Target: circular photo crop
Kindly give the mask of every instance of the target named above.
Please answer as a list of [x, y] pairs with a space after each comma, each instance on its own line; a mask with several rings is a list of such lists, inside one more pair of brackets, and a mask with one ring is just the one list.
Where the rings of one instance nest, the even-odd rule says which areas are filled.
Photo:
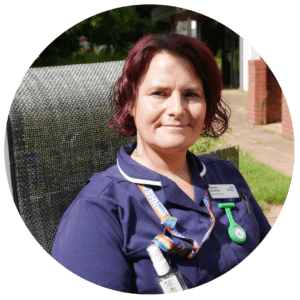
[[[45, 48], [32, 63], [16, 91], [7, 119], [5, 146], [5, 157], [7, 177], [14, 202], [23, 221], [40, 246], [57, 261], [60, 269], [66, 269], [98, 287], [133, 294], [172, 294], [197, 288], [198, 294], [210, 282], [231, 270], [245, 260], [268, 236], [280, 213], [289, 192], [294, 164], [294, 134], [291, 116], [285, 95], [267, 61], [249, 43], [230, 28], [203, 13], [180, 7], [150, 4], [119, 7], [93, 15], [65, 31]], [[260, 260], [256, 267], [259, 274], [263, 267]], [[253, 274], [245, 279], [250, 287]]]

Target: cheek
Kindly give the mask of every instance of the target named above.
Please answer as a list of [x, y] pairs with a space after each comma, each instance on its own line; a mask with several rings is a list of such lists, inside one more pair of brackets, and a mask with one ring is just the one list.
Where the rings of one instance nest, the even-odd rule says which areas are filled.
[[153, 102], [149, 101], [142, 101], [135, 107], [136, 119], [140, 122], [146, 124], [152, 124], [157, 122], [161, 115], [161, 111], [160, 106]]
[[148, 129], [152, 122], [153, 124], [152, 117], [152, 112], [148, 110], [145, 106], [138, 106], [134, 108], [134, 118], [136, 127], [138, 131], [147, 131]]
[[194, 107], [191, 107], [190, 111], [193, 119], [199, 126], [204, 122], [206, 114], [206, 104], [202, 104]]

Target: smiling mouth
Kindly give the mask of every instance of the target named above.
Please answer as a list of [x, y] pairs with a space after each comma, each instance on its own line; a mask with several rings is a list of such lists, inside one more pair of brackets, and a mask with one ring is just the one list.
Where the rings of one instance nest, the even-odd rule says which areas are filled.
[[162, 125], [166, 127], [179, 128], [183, 128], [188, 126], [186, 125]]

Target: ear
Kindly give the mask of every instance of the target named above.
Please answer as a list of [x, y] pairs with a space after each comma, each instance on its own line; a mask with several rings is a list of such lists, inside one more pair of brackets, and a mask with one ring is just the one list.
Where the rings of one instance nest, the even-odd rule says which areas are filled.
[[133, 117], [134, 117], [135, 113], [135, 103], [131, 109], [130, 108], [129, 115]]

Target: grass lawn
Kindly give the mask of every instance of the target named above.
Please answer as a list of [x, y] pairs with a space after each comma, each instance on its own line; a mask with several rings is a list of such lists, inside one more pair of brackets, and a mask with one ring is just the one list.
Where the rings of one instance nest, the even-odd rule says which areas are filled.
[[244, 177], [248, 184], [254, 196], [258, 202], [262, 201], [270, 204], [275, 205], [280, 203], [283, 204], [287, 196], [289, 188], [291, 181], [291, 177], [287, 176], [280, 172], [275, 170], [268, 166], [258, 161], [248, 153], [245, 151], [240, 149], [239, 158], [240, 171]]
[[[244, 150], [240, 149], [239, 152], [239, 170], [248, 184], [254, 196], [264, 211], [265, 203], [275, 205], [280, 203], [283, 204], [287, 196], [291, 181], [291, 177], [285, 175], [258, 161]], [[227, 146], [226, 142], [221, 139], [201, 138], [201, 136], [189, 150], [195, 154], [202, 152], [208, 152], [212, 150], [219, 149]]]
[[219, 149], [223, 148], [227, 146], [227, 144], [224, 140], [220, 139], [207, 138], [199, 137], [198, 139], [189, 149], [194, 155], [201, 153]]

